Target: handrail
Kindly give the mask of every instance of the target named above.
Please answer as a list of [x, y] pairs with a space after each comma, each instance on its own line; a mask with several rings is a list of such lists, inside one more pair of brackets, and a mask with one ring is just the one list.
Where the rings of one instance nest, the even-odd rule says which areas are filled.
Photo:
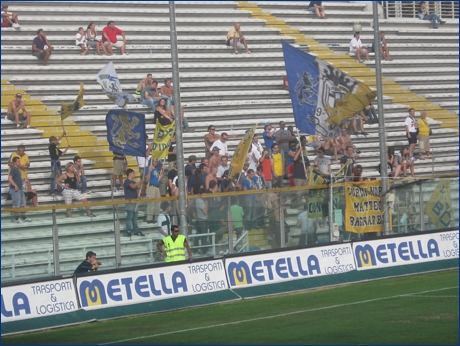
[[[37, 211], [62, 210], [72, 208], [90, 207], [99, 206], [107, 206], [111, 205], [147, 203], [167, 201], [175, 201], [179, 198], [170, 196], [164, 196], [166, 197], [154, 198], [144, 198], [136, 200], [129, 200], [121, 199], [113, 200], [109, 199], [99, 202], [79, 203], [67, 205], [65, 204], [55, 204], [47, 206], [32, 207], [14, 208], [10, 207], [2, 209], [1, 214]], [[187, 200], [191, 200], [199, 198], [207, 198], [235, 196], [253, 195], [271, 193], [278, 193], [311, 190], [316, 190], [328, 188], [329, 185], [319, 185], [317, 186], [290, 187], [276, 188], [269, 190], [252, 190], [248, 191], [220, 192], [211, 194], [187, 195]], [[451, 173], [449, 174], [435, 174], [422, 175], [412, 178], [399, 179], [398, 182], [405, 182], [427, 180], [431, 179], [452, 178], [459, 178], [459, 173]], [[335, 188], [344, 186], [344, 183], [334, 183]]]

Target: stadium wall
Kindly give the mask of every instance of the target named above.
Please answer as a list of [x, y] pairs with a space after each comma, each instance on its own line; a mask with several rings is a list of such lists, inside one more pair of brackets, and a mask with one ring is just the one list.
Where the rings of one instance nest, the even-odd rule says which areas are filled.
[[412, 274], [458, 267], [458, 257], [459, 230], [452, 229], [420, 234], [392, 236], [375, 239], [331, 244], [305, 248], [296, 248], [228, 256], [189, 263], [152, 265], [132, 269], [107, 271], [74, 277], [59, 277], [38, 281], [3, 285], [1, 297], [2, 335], [6, 335], [134, 315], [158, 312], [281, 293], [382, 278]]

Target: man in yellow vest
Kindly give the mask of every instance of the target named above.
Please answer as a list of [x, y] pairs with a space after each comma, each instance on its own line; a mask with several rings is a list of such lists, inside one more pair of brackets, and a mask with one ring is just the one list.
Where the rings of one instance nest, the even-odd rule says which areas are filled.
[[[178, 225], [171, 225], [171, 231], [172, 235], [166, 237], [161, 240], [157, 243], [157, 247], [161, 253], [165, 256], [165, 261], [170, 262], [186, 260], [185, 249], [187, 249], [189, 260], [193, 262], [192, 252], [184, 235], [179, 234], [180, 230]], [[164, 250], [163, 246], [164, 244]]]

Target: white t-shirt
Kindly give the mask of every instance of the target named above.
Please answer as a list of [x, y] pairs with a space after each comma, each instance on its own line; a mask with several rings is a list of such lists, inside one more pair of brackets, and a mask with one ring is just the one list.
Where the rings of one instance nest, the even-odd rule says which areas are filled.
[[215, 146], [216, 146], [220, 149], [219, 154], [220, 155], [226, 156], [228, 153], [228, 147], [227, 142], [223, 142], [219, 139], [220, 140], [216, 140], [211, 147], [211, 149]]
[[230, 169], [230, 165], [224, 166], [220, 165], [217, 170], [216, 177], [221, 178], [222, 178], [225, 171], [225, 170], [229, 170]]
[[[78, 46], [80, 44], [86, 44], [87, 41], [84, 35], [79, 34], [81, 33], [77, 33], [76, 36], [76, 45]], [[83, 36], [83, 38], [80, 42], [79, 39]]]
[[257, 169], [257, 166], [259, 166], [259, 160], [261, 157], [263, 150], [263, 149], [260, 143], [254, 144], [256, 143], [252, 143], [252, 149], [250, 157], [250, 162], [249, 169], [253, 169], [255, 173]]
[[323, 173], [327, 175], [329, 175], [329, 171], [328, 169], [331, 164], [331, 162], [329, 158], [324, 156], [323, 158], [320, 158], [318, 155], [315, 161], [317, 161], [318, 169]]
[[[136, 158], [138, 165], [139, 168], [145, 168], [149, 166], [149, 158], [137, 156]], [[146, 145], [147, 151], [148, 149], [148, 145]]]
[[171, 235], [171, 221], [169, 215], [165, 215], [161, 213], [158, 216], [158, 220], [157, 224], [159, 228], [162, 228], [164, 232], [168, 235]]
[[299, 214], [297, 219], [300, 221], [301, 233], [300, 231], [301, 234], [310, 233], [314, 233], [314, 230], [313, 219], [308, 218], [308, 213], [304, 211], [305, 212], [303, 212]]
[[362, 43], [360, 39], [353, 38], [350, 42], [350, 51], [351, 53], [355, 53], [356, 52], [356, 48], [354, 48], [355, 46], [359, 48], [360, 47], [362, 46]]
[[412, 117], [408, 116], [405, 121], [405, 126], [408, 126], [409, 128], [409, 132], [415, 133], [417, 130], [415, 126], [415, 118], [410, 118]]

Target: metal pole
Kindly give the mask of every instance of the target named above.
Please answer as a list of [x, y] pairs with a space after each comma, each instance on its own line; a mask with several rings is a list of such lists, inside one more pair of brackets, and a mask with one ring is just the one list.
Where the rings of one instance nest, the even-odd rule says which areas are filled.
[[182, 119], [181, 112], [180, 89], [180, 84], [178, 60], [177, 35], [175, 16], [175, 5], [173, 1], [169, 1], [170, 31], [171, 51], [172, 73], [174, 89], [173, 93], [175, 113], [176, 129], [177, 164], [179, 189], [179, 216], [181, 232], [187, 236], [186, 200], [186, 193], [184, 169], [184, 156], [182, 134]]
[[422, 180], [421, 179], [419, 186], [419, 205], [420, 223], [420, 231], [423, 232], [425, 231], [424, 218], [424, 209], [423, 192], [423, 188], [422, 186], [424, 181]]
[[[381, 69], [380, 44], [379, 19], [378, 16], [378, 2], [375, 1], [372, 3], [373, 7], [374, 39], [375, 55], [376, 82], [377, 90], [378, 115], [379, 127], [379, 134], [380, 156], [382, 190], [384, 191], [382, 199], [382, 206], [387, 206], [387, 193], [389, 182], [388, 183], [387, 160], [386, 154], [387, 150], [386, 146], [385, 125], [383, 99], [383, 91]], [[383, 233], [388, 236], [389, 233], [389, 216], [388, 209], [386, 209], [383, 214]]]
[[231, 211], [232, 199], [231, 201], [232, 197], [230, 196], [227, 197], [228, 201], [228, 208], [227, 212], [228, 224], [227, 222], [228, 228], [228, 240], [229, 254], [232, 254], [234, 245], [233, 244], [234, 224]]
[[54, 208], [52, 211], [53, 228], [52, 226], [53, 249], [54, 270], [54, 276], [56, 276], [60, 275], [60, 263], [59, 248], [58, 229], [56, 217], [56, 211]]
[[333, 237], [334, 220], [333, 211], [333, 174], [330, 174], [330, 196], [328, 205], [329, 223], [329, 241], [332, 241]]
[[120, 228], [120, 224], [118, 210], [118, 205], [114, 205], [113, 207], [114, 219], [114, 228], [115, 246], [115, 250], [116, 268], [120, 268], [121, 266], [121, 249]]
[[280, 232], [281, 236], [280, 243], [280, 247], [282, 248], [286, 247], [285, 236], [285, 228], [284, 221], [285, 223], [284, 211], [283, 200], [282, 196], [282, 192], [279, 192], [279, 211], [280, 215], [279, 219], [280, 225]]

